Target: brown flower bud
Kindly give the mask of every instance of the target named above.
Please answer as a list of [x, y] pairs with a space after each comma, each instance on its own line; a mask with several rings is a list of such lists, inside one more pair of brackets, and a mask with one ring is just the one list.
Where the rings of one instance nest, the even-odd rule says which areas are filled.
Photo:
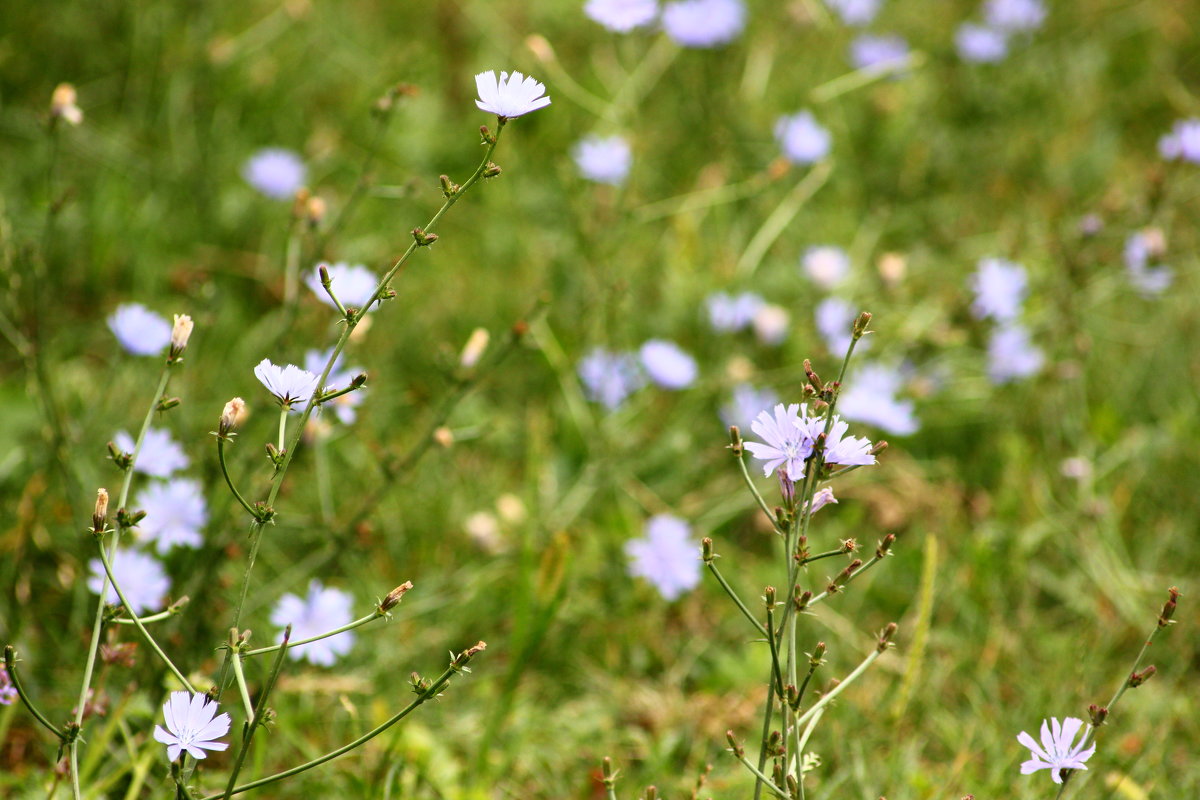
[[109, 499], [107, 489], [101, 488], [97, 490], [97, 494], [92, 521], [93, 525], [92, 529], [95, 534], [100, 534], [105, 530]]

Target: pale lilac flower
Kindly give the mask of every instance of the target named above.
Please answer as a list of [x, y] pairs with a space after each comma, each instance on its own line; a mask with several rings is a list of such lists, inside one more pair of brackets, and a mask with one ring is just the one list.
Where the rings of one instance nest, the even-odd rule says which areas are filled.
[[890, 434], [897, 435], [910, 435], [920, 427], [915, 417], [913, 401], [898, 400], [897, 395], [904, 381], [900, 370], [881, 364], [869, 364], [861, 367], [848, 378], [838, 400], [837, 408], [847, 419], [872, 425]]
[[121, 304], [107, 320], [110, 329], [124, 348], [133, 355], [155, 355], [161, 353], [171, 341], [172, 325], [163, 317], [136, 303]]
[[811, 112], [805, 110], [789, 116], [783, 116], [777, 120], [774, 131], [777, 140], [786, 158], [796, 164], [811, 164], [824, 158], [829, 153], [831, 146], [831, 136], [828, 130], [819, 124]]
[[837, 504], [838, 502], [831, 487], [824, 487], [815, 493], [812, 499], [811, 506], [812, 506], [810, 514], [814, 514], [822, 508], [829, 504]]
[[829, 8], [837, 14], [844, 24], [859, 27], [869, 25], [875, 18], [881, 6], [881, 0], [825, 0]]
[[584, 7], [584, 13], [589, 17], [611, 31], [624, 33], [651, 24], [658, 15], [658, 0], [588, 0]]
[[216, 714], [219, 704], [203, 694], [192, 694], [186, 691], [177, 691], [171, 693], [163, 708], [164, 719], [167, 727], [156, 725], [153, 734], [154, 740], [167, 745], [168, 760], [175, 761], [183, 751], [197, 760], [204, 760], [208, 754], [204, 750], [225, 751], [229, 744], [216, 740], [229, 733], [231, 719], [228, 713]]
[[136, 499], [137, 508], [146, 512], [146, 516], [137, 526], [144, 536], [154, 541], [157, 552], [162, 556], [175, 546], [196, 548], [202, 545], [201, 529], [207, 524], [208, 518], [206, 503], [198, 481], [189, 479], [178, 479], [163, 483], [153, 483], [141, 490]]
[[742, 0], [682, 0], [665, 5], [662, 15], [662, 26], [668, 37], [684, 47], [701, 48], [717, 47], [732, 42], [742, 31], [745, 24], [745, 8]]
[[1000, 322], [1015, 320], [1020, 314], [1022, 304], [1027, 293], [1027, 277], [1024, 268], [1017, 264], [996, 258], [984, 258], [978, 264], [977, 270], [971, 278], [971, 285], [975, 295], [971, 310], [978, 319], [990, 318]]
[[[379, 277], [365, 266], [340, 262], [326, 265], [331, 281], [331, 288], [345, 308], [360, 309], [370, 300], [379, 284]], [[331, 307], [337, 308], [320, 282], [320, 264], [305, 279], [309, 288], [320, 301]], [[371, 305], [371, 310], [378, 307], [379, 301]]]
[[589, 135], [577, 143], [573, 150], [573, 157], [582, 175], [587, 179], [595, 182], [613, 185], [619, 185], [624, 182], [631, 168], [632, 153], [629, 143], [621, 136], [602, 137]]
[[[815, 308], [815, 325], [830, 352], [835, 355], [844, 354], [849, 347], [852, 337], [852, 326], [858, 316], [853, 306], [847, 301], [834, 297], [830, 297], [821, 301]], [[869, 342], [860, 340], [858, 350]]]
[[1003, 60], [1008, 54], [1007, 35], [1005, 31], [984, 25], [966, 22], [957, 29], [955, 36], [955, 42], [958, 53], [963, 60], [976, 63], [995, 63]]
[[1011, 31], [1027, 31], [1037, 29], [1043, 24], [1047, 12], [1041, 0], [987, 0], [984, 7], [985, 18], [988, 24], [995, 28]]
[[[876, 457], [870, 453], [873, 444], [864, 437], [845, 436], [849, 425], [836, 414], [827, 437], [823, 459], [825, 463], [847, 466], [857, 466], [872, 465], [876, 463]], [[814, 437], [824, 431], [825, 421], [821, 416], [810, 420], [810, 431]]]
[[632, 576], [645, 578], [652, 583], [666, 601], [672, 601], [698, 584], [701, 576], [701, 565], [698, 544], [690, 539], [690, 527], [685, 521], [675, 516], [662, 514], [650, 518], [646, 524], [644, 538], [632, 540], [626, 543], [625, 549], [630, 561], [629, 571]]
[[1200, 163], [1200, 118], [1191, 118], [1175, 122], [1170, 133], [1162, 137], [1159, 142], [1159, 151], [1163, 158], [1170, 160], [1180, 159], [1194, 163]]
[[1021, 325], [1013, 323], [1001, 326], [993, 332], [988, 344], [988, 375], [993, 383], [1002, 384], [1015, 379], [1028, 377], [1038, 372], [1044, 363], [1044, 356], [1041, 350], [1031, 343], [1029, 332]]
[[663, 388], [676, 390], [685, 388], [695, 381], [698, 371], [695, 359], [671, 341], [663, 340], [651, 340], [644, 343], [639, 352], [642, 365], [652, 381]]
[[1135, 232], [1128, 237], [1125, 244], [1124, 255], [1129, 280], [1142, 295], [1148, 297], [1157, 296], [1169, 288], [1173, 281], [1173, 271], [1167, 266], [1150, 266], [1150, 260], [1164, 254], [1166, 246], [1165, 241], [1160, 230], [1151, 228]]
[[[113, 574], [129, 602], [128, 613], [140, 615], [143, 611], [157, 609], [163, 605], [170, 586], [170, 581], [160, 563], [151, 556], [132, 549], [121, 549], [112, 558]], [[99, 594], [107, 576], [102, 561], [98, 558], [89, 560], [89, 576], [86, 583], [92, 593]], [[112, 604], [120, 603], [120, 598], [110, 581], [103, 601]]]
[[12, 683], [6, 668], [3, 664], [0, 664], [0, 705], [11, 705], [19, 696], [15, 687]]
[[764, 304], [754, 313], [753, 326], [757, 338], [763, 345], [776, 346], [782, 343], [787, 337], [790, 321], [790, 316], [784, 307], [774, 304]]
[[476, 101], [477, 107], [505, 119], [516, 118], [549, 105], [552, 101], [545, 94], [545, 86], [531, 77], [527, 77], [519, 72], [501, 72], [498, 80], [494, 71], [490, 70], [475, 76], [479, 97]]
[[772, 411], [762, 411], [751, 425], [752, 431], [762, 439], [764, 443], [747, 441], [744, 446], [755, 458], [764, 461], [764, 476], [770, 476], [778, 467], [792, 481], [802, 480], [805, 470], [805, 460], [812, 454], [813, 440], [809, 430], [807, 416], [801, 418], [801, 413], [807, 414], [806, 408], [797, 404], [787, 405], [777, 404]]
[[[309, 584], [307, 596], [302, 598], [290, 593], [282, 596], [270, 616], [271, 623], [279, 627], [292, 626], [291, 641], [299, 641], [323, 634], [352, 622], [352, 595], [334, 588], [326, 588], [315, 578]], [[348, 631], [307, 644], [290, 646], [287, 654], [294, 660], [306, 659], [313, 664], [323, 666], [332, 666], [338, 657], [347, 653], [351, 648], [355, 638], [353, 632]]]
[[[132, 468], [136, 471], [157, 478], [168, 478], [175, 472], [188, 466], [189, 460], [178, 443], [173, 440], [167, 429], [151, 428], [147, 429], [137, 460]], [[136, 443], [130, 434], [123, 430], [117, 432], [114, 437], [114, 444], [125, 453], [132, 454]]]
[[[1083, 749], [1091, 726], [1085, 728], [1082, 720], [1068, 716], [1060, 724], [1058, 719], [1042, 720], [1040, 745], [1029, 733], [1022, 731], [1017, 738], [1019, 743], [1030, 750], [1032, 757], [1021, 764], [1021, 775], [1027, 775], [1042, 769], [1050, 769], [1053, 782], [1061, 785], [1063, 780], [1060, 772], [1064, 769], [1087, 770], [1085, 763], [1096, 750], [1096, 745]], [[1085, 733], [1077, 745], [1074, 740], [1082, 729]]]
[[1131, 268], [1128, 272], [1128, 276], [1133, 286], [1145, 297], [1155, 297], [1162, 294], [1172, 285], [1174, 277], [1173, 271], [1170, 267], [1161, 265], [1154, 267]]
[[[358, 407], [365, 398], [366, 386], [340, 396], [329, 402], [338, 418], [344, 424], [353, 424], [356, 420]], [[342, 369], [343, 354], [340, 354], [329, 375], [323, 392], [337, 391], [348, 387], [356, 375], [364, 373], [361, 368]], [[328, 361], [333, 349], [324, 350], [308, 350], [305, 356], [305, 370], [319, 377]]]
[[877, 72], [897, 70], [906, 64], [909, 54], [908, 44], [902, 37], [895, 35], [876, 35], [864, 34], [855, 38], [851, 44], [851, 60], [856, 69]]
[[730, 332], [741, 330], [751, 325], [755, 315], [764, 306], [764, 301], [759, 295], [748, 292], [732, 295], [721, 292], [710, 294], [707, 301], [710, 323], [715, 331]]
[[844, 282], [849, 273], [851, 264], [848, 254], [842, 248], [831, 245], [819, 245], [807, 248], [801, 260], [801, 264], [804, 271], [812, 281], [825, 290], [831, 289]]
[[300, 412], [318, 388], [319, 375], [290, 364], [284, 367], [273, 364], [269, 359], [265, 359], [254, 368], [254, 374], [268, 390], [285, 407], [296, 413]]
[[756, 417], [765, 410], [770, 408], [778, 403], [778, 396], [770, 389], [759, 390], [748, 384], [743, 383], [734, 387], [730, 403], [722, 407], [720, 411], [721, 420], [727, 428], [736, 425], [743, 431], [750, 430]]
[[278, 148], [267, 148], [259, 151], [247, 161], [242, 170], [243, 178], [253, 187], [263, 194], [274, 199], [289, 199], [303, 186], [306, 176], [306, 168], [299, 156], [292, 151]]
[[611, 411], [619, 407], [626, 397], [645, 383], [645, 377], [633, 355], [626, 353], [612, 353], [602, 348], [594, 348], [579, 363], [578, 372], [588, 398], [603, 405]]

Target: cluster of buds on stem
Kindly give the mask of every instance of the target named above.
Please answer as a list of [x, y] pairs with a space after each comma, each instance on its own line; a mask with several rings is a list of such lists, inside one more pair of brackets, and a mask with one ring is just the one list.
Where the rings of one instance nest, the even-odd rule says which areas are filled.
[[488, 162], [482, 173], [482, 178], [489, 179], [497, 177], [502, 173], [502, 169], [496, 164], [492, 162]]
[[432, 245], [439, 238], [437, 234], [433, 233], [426, 233], [421, 227], [416, 227], [411, 232], [415, 241], [418, 246], [426, 247]]
[[109, 456], [112, 461], [120, 470], [125, 471], [129, 470], [132, 466], [133, 460], [132, 454], [126, 453], [118, 448], [111, 440], [107, 445]]
[[809, 590], [802, 590], [797, 585], [793, 599], [794, 608], [796, 612], [802, 612], [806, 610], [813, 597], [813, 592]]
[[124, 508], [117, 509], [116, 516], [118, 527], [124, 530], [135, 527], [148, 514], [143, 510], [138, 510], [130, 511]]
[[1109, 708], [1095, 704], [1090, 704], [1088, 708], [1091, 724], [1095, 729], [1104, 724], [1109, 713]]
[[453, 197], [461, 191], [461, 186], [452, 182], [448, 175], [444, 174], [439, 176], [439, 181], [444, 197], [448, 199]]
[[414, 693], [419, 696], [426, 694], [432, 688], [432, 680], [425, 678], [415, 671], [410, 673], [409, 681]]
[[490, 131], [486, 125], [481, 125], [480, 128], [481, 140], [481, 144], [491, 145], [495, 144], [497, 140], [495, 135]]

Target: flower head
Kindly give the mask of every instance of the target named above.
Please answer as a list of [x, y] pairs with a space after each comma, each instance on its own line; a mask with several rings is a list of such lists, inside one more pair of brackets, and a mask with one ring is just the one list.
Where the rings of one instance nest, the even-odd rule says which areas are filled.
[[[281, 598], [271, 614], [270, 622], [281, 628], [290, 624], [292, 628], [292, 639], [296, 641], [313, 637], [343, 626], [352, 621], [352, 598], [350, 594], [334, 588], [326, 588], [316, 579], [310, 582], [306, 597], [302, 598], [290, 593]], [[347, 653], [351, 648], [355, 638], [352, 632], [344, 632], [337, 635], [306, 644], [289, 648], [288, 654], [293, 660], [306, 659], [314, 665], [332, 666], [338, 657]]]
[[850, 271], [850, 260], [848, 254], [840, 247], [829, 245], [812, 246], [806, 250], [801, 260], [802, 268], [811, 280], [823, 289], [829, 290], [844, 282]]
[[1180, 159], [1194, 163], [1200, 163], [1200, 118], [1192, 118], [1175, 122], [1170, 132], [1159, 140], [1159, 151], [1163, 158], [1170, 160]]
[[857, 37], [851, 44], [851, 60], [856, 69], [875, 72], [881, 72], [900, 69], [908, 59], [909, 49], [907, 42], [902, 37], [895, 35], [876, 35], [864, 34]]
[[710, 295], [706, 300], [711, 325], [715, 331], [728, 332], [741, 330], [752, 324], [755, 314], [763, 307], [764, 301], [759, 295], [748, 292], [734, 295], [718, 292]]
[[1040, 745], [1028, 732], [1022, 731], [1017, 738], [1020, 743], [1031, 751], [1031, 758], [1021, 764], [1021, 774], [1027, 775], [1042, 769], [1050, 769], [1053, 782], [1060, 785], [1063, 781], [1061, 769], [1087, 769], [1085, 763], [1095, 751], [1095, 745], [1084, 749], [1090, 725], [1077, 745], [1073, 742], [1084, 725], [1083, 721], [1069, 716], [1060, 723], [1058, 719], [1042, 720]]
[[1047, 13], [1042, 0], [987, 0], [984, 9], [985, 18], [988, 24], [999, 29], [1011, 31], [1029, 31], [1039, 28], [1043, 23]]
[[1128, 277], [1131, 283], [1143, 296], [1151, 297], [1161, 294], [1173, 283], [1173, 271], [1167, 266], [1150, 266], [1151, 260], [1163, 256], [1167, 247], [1161, 229], [1149, 228], [1131, 234], [1126, 241], [1124, 253]]
[[186, 691], [177, 691], [171, 693], [163, 708], [166, 729], [156, 724], [153, 736], [155, 740], [166, 745], [169, 761], [175, 761], [183, 751], [199, 761], [206, 758], [205, 750], [224, 751], [229, 745], [215, 740], [229, 733], [231, 719], [228, 713], [217, 715], [218, 703], [211, 700], [204, 694], [192, 694]]
[[578, 142], [572, 151], [574, 159], [582, 175], [587, 179], [595, 182], [613, 185], [621, 185], [625, 180], [631, 168], [631, 147], [622, 136], [601, 137], [597, 136], [588, 136]]
[[1044, 356], [1041, 350], [1031, 343], [1029, 332], [1019, 324], [1013, 323], [1003, 325], [993, 332], [988, 344], [988, 376], [994, 384], [1002, 384], [1018, 378], [1029, 377], [1040, 370], [1044, 362]]
[[[873, 444], [864, 437], [845, 436], [849, 424], [835, 414], [827, 437], [824, 455], [824, 463], [846, 466], [857, 466], [872, 465], [876, 463], [876, 457], [870, 453]], [[822, 417], [812, 418], [810, 429], [814, 439], [824, 430], [825, 421]]]
[[[132, 549], [122, 549], [114, 555], [111, 562], [114, 576], [129, 602], [128, 613], [135, 614], [161, 607], [170, 588], [170, 581], [159, 562], [151, 556]], [[89, 575], [87, 586], [91, 592], [98, 594], [108, 578], [101, 559], [90, 559], [89, 564]], [[110, 581], [103, 602], [114, 604], [122, 602]]]
[[658, 0], [588, 0], [584, 7], [584, 14], [613, 32], [626, 33], [636, 28], [648, 25], [658, 16]]
[[163, 483], [153, 483], [142, 490], [137, 496], [136, 505], [147, 514], [138, 527], [142, 534], [154, 541], [157, 552], [162, 556], [175, 546], [198, 547], [204, 542], [199, 531], [207, 524], [208, 519], [206, 503], [198, 481], [187, 479], [178, 479]]
[[1004, 322], [1015, 320], [1020, 314], [1022, 304], [1027, 293], [1027, 277], [1024, 268], [1018, 264], [995, 258], [985, 258], [979, 262], [977, 270], [970, 280], [975, 294], [972, 310], [977, 319], [991, 318], [997, 321]]
[[[331, 288], [345, 308], [361, 309], [370, 300], [379, 284], [379, 278], [370, 270], [362, 265], [352, 265], [342, 262], [329, 265], [325, 265], [331, 281]], [[320, 275], [320, 264], [306, 278], [306, 284], [318, 299], [331, 307], [337, 308], [322, 285]], [[371, 311], [378, 306], [378, 301], [371, 306]]]
[[[848, 302], [838, 297], [827, 297], [816, 306], [814, 313], [816, 327], [831, 354], [839, 355], [846, 352], [852, 340], [852, 326], [857, 316], [853, 306]], [[867, 343], [867, 341], [861, 341], [860, 346]]]
[[516, 118], [549, 105], [552, 101], [545, 94], [545, 86], [531, 77], [527, 77], [519, 72], [501, 72], [498, 80], [494, 71], [490, 70], [475, 76], [479, 97], [476, 101], [477, 107], [505, 119]]
[[737, 37], [745, 26], [745, 8], [742, 0], [680, 0], [665, 6], [662, 15], [662, 25], [666, 35], [682, 47], [709, 48], [725, 45]]
[[955, 45], [960, 56], [963, 60], [976, 63], [993, 63], [1001, 61], [1007, 56], [1008, 50], [1007, 35], [1005, 31], [985, 25], [965, 22], [957, 30], [955, 36]]
[[789, 116], [784, 116], [778, 119], [775, 126], [775, 136], [786, 158], [796, 164], [811, 164], [823, 158], [829, 153], [831, 146], [831, 137], [829, 131], [818, 123], [810, 111], [805, 110]]
[[643, 366], [652, 381], [663, 388], [672, 389], [682, 389], [692, 384], [697, 377], [697, 365], [695, 359], [672, 342], [664, 340], [649, 340], [641, 347], [639, 354]]
[[697, 544], [690, 540], [690, 527], [685, 521], [677, 517], [663, 514], [652, 517], [646, 522], [644, 538], [628, 541], [625, 548], [630, 561], [629, 571], [632, 576], [644, 578], [651, 582], [666, 601], [672, 601], [698, 584], [701, 576], [701, 566]]
[[[133, 466], [135, 471], [157, 478], [168, 478], [175, 472], [188, 466], [189, 460], [178, 443], [173, 440], [169, 431], [157, 428], [148, 428], [145, 434], [138, 457]], [[114, 437], [114, 444], [123, 452], [132, 454], [135, 448], [135, 442], [127, 431], [118, 431]]]
[[588, 398], [603, 405], [611, 411], [619, 407], [626, 397], [645, 383], [645, 376], [634, 357], [627, 353], [613, 353], [601, 348], [594, 348], [579, 363], [578, 372]]
[[881, 0], [826, 0], [827, 5], [838, 15], [844, 24], [859, 27], [869, 25], [877, 15], [881, 4]]
[[790, 316], [785, 308], [776, 304], [762, 304], [755, 313], [753, 321], [753, 327], [757, 338], [763, 345], [776, 346], [780, 344], [786, 339], [790, 322]]
[[306, 168], [300, 157], [291, 150], [276, 148], [267, 148], [257, 152], [243, 165], [242, 176], [252, 187], [268, 197], [275, 199], [289, 199], [303, 186], [306, 176]]
[[751, 425], [752, 431], [762, 439], [763, 443], [747, 441], [744, 446], [755, 458], [764, 461], [764, 476], [769, 476], [780, 467], [790, 480], [797, 481], [803, 478], [805, 470], [805, 460], [812, 454], [813, 440], [807, 422], [807, 408], [798, 404], [785, 405], [777, 404], [772, 411], [762, 411]]
[[300, 409], [295, 407], [298, 403], [302, 408], [318, 389], [318, 375], [294, 365], [282, 367], [273, 364], [269, 359], [265, 359], [254, 368], [254, 374], [267, 389], [284, 406], [298, 413]]
[[172, 325], [163, 317], [136, 303], [121, 304], [107, 320], [110, 329], [124, 348], [133, 355], [157, 355], [172, 341]]
[[778, 403], [778, 396], [770, 389], [759, 390], [748, 384], [743, 383], [734, 387], [730, 403], [722, 407], [720, 411], [720, 417], [726, 427], [737, 425], [743, 431], [750, 429], [756, 417], [765, 410]]

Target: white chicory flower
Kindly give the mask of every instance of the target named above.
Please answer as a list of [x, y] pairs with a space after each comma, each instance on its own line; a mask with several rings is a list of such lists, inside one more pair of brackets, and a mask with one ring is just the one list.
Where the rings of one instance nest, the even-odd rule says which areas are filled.
[[215, 740], [229, 733], [231, 719], [228, 713], [216, 714], [219, 704], [203, 694], [194, 694], [184, 691], [177, 691], [172, 692], [162, 709], [167, 728], [156, 725], [153, 734], [154, 740], [167, 745], [168, 760], [175, 761], [183, 751], [197, 760], [206, 759], [206, 750], [225, 751], [229, 744]]

